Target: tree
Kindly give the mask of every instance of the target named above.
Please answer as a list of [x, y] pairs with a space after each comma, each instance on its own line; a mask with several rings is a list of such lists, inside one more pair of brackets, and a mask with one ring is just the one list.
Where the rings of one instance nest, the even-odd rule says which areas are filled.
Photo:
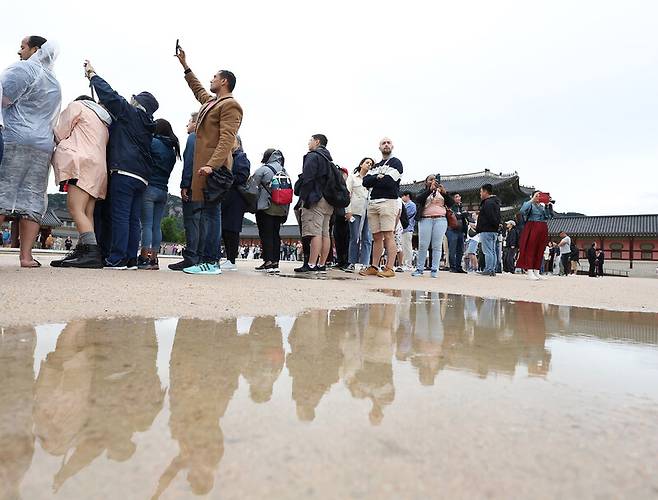
[[161, 224], [162, 233], [163, 241], [167, 242], [178, 243], [184, 243], [185, 241], [184, 232], [177, 226], [179, 226], [177, 218], [172, 216], [167, 216], [162, 219]]

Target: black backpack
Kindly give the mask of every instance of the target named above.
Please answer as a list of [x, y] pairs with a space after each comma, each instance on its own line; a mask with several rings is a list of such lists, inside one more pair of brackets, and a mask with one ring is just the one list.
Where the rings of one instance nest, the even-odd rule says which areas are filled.
[[327, 202], [335, 208], [344, 208], [348, 206], [350, 202], [350, 194], [347, 188], [345, 179], [343, 177], [342, 171], [328, 158], [323, 154], [317, 151], [314, 152], [319, 153], [329, 164], [326, 182], [322, 189], [323, 196]]
[[403, 203], [402, 202], [402, 207], [400, 215], [400, 222], [403, 229], [407, 229], [409, 225], [409, 220], [408, 215], [405, 204]]

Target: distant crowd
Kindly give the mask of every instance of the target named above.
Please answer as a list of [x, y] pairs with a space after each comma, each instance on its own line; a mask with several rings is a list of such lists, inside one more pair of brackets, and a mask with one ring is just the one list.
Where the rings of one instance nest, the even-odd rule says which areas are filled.
[[[255, 270], [278, 274], [280, 260], [301, 260], [294, 272], [324, 274], [328, 268], [391, 279], [398, 273], [410, 272], [412, 277], [438, 277], [440, 269], [492, 277], [501, 272], [524, 272], [530, 280], [539, 280], [548, 273], [569, 275], [578, 269], [578, 251], [564, 232], [558, 242], [549, 242], [547, 222], [553, 215], [552, 202], [545, 192], [535, 191], [514, 220], [501, 221], [501, 202], [490, 184], [481, 185], [479, 210], [469, 212], [463, 207], [460, 193], [447, 191], [437, 174], [429, 174], [420, 193], [400, 192], [403, 163], [393, 155], [394, 143], [388, 136], [379, 141], [379, 160], [365, 156], [352, 171], [334, 164], [326, 134], [311, 135], [299, 178], [293, 182], [285, 169], [285, 157], [278, 147], [267, 148], [253, 172], [239, 134], [244, 111], [233, 95], [237, 79], [230, 70], [217, 71], [207, 91], [188, 65], [185, 52], [177, 45], [176, 56], [182, 67], [185, 81], [201, 107], [189, 118], [184, 151], [168, 120], [154, 117], [160, 102], [147, 90], [124, 99], [88, 61], [83, 63], [91, 94], [78, 97], [61, 111], [61, 90], [53, 69], [57, 54], [56, 46], [41, 36], [28, 36], [21, 41], [19, 60], [0, 74], [0, 225], [7, 219], [17, 221], [21, 267], [40, 267], [32, 252], [47, 206], [46, 190], [51, 163], [59, 189], [67, 194], [67, 205], [79, 232], [75, 248], [69, 238], [64, 244], [69, 254], [50, 263], [54, 267], [158, 270], [160, 252], [181, 254], [183, 259], [168, 268], [194, 275], [216, 275], [238, 269], [237, 258], [262, 258]], [[163, 248], [161, 225], [168, 196], [167, 188], [174, 165], [181, 156], [184, 164], [180, 185], [186, 241], [184, 247]], [[244, 213], [254, 213], [261, 245], [244, 246], [240, 243]], [[300, 228], [301, 240], [295, 243], [281, 242], [280, 229], [292, 207]], [[603, 253], [592, 246], [587, 252], [591, 276], [603, 274]], [[43, 241], [43, 246], [61, 248], [62, 241]]]

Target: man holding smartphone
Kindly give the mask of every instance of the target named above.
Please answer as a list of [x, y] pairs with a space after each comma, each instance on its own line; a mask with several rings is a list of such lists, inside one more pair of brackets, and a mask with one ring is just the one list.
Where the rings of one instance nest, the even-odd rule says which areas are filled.
[[206, 178], [216, 170], [223, 168], [232, 169], [233, 158], [232, 154], [236, 140], [236, 136], [242, 121], [243, 113], [242, 108], [232, 95], [236, 82], [235, 74], [227, 70], [221, 70], [216, 73], [210, 83], [209, 94], [187, 64], [185, 53], [177, 42], [176, 49], [176, 56], [183, 67], [185, 79], [196, 98], [201, 104], [196, 127], [196, 137], [190, 198], [194, 202], [203, 202], [201, 217], [204, 221], [205, 232], [200, 230], [198, 250], [207, 255], [201, 260], [209, 260], [183, 270], [189, 274], [216, 275], [222, 273], [218, 263], [221, 232], [221, 206], [218, 202], [214, 204], [205, 203], [203, 191], [206, 187]]

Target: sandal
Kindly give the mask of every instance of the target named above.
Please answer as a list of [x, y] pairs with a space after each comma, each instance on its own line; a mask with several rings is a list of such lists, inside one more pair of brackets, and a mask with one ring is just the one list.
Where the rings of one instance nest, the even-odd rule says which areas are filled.
[[37, 268], [42, 267], [41, 263], [35, 259], [33, 259], [33, 265], [31, 265], [25, 266], [21, 264], [21, 267], [24, 268]]

